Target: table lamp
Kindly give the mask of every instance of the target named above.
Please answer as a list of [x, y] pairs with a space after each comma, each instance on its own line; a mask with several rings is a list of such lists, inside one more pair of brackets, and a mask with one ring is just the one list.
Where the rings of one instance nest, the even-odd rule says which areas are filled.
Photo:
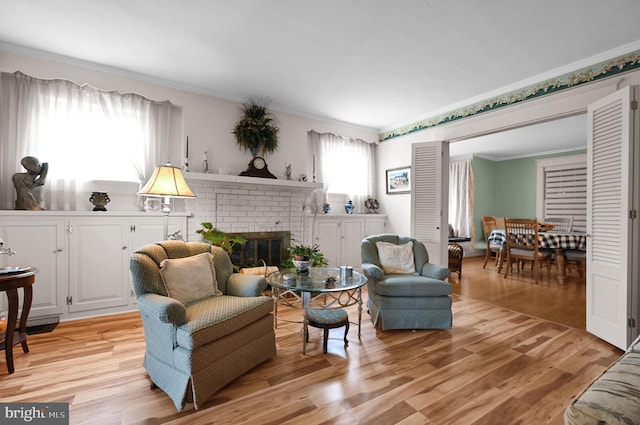
[[168, 237], [168, 217], [171, 210], [170, 198], [196, 198], [186, 182], [180, 168], [172, 166], [168, 163], [165, 165], [156, 167], [151, 177], [144, 186], [137, 194], [150, 197], [162, 197], [162, 211], [165, 215], [164, 226], [164, 238]]

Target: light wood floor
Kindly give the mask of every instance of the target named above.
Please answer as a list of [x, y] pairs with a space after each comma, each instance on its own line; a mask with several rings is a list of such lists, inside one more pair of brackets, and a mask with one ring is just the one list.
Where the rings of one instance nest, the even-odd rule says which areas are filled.
[[[300, 324], [281, 322], [277, 330], [277, 355], [219, 391], [204, 407], [195, 412], [190, 404], [185, 412], [177, 413], [168, 397], [159, 389], [151, 390], [143, 365], [144, 339], [138, 313], [61, 323], [52, 333], [29, 336], [30, 353], [24, 355], [18, 347], [15, 360], [16, 372], [8, 376], [4, 362], [0, 359], [0, 399], [4, 402], [69, 402], [71, 424], [371, 424], [561, 424], [565, 405], [621, 354], [619, 350], [573, 326], [563, 325], [557, 319], [546, 320], [497, 306], [502, 299], [513, 305], [527, 304], [521, 297], [538, 306], [539, 313], [547, 300], [530, 295], [553, 285], [544, 283], [517, 296], [495, 295], [489, 303], [471, 298], [479, 285], [494, 286], [501, 292], [516, 291], [509, 285], [532, 286], [523, 276], [506, 283], [492, 276], [493, 270], [474, 271], [473, 260], [464, 262], [462, 279], [453, 298], [454, 321], [452, 330], [382, 331], [373, 328], [365, 309], [363, 316], [362, 340], [357, 339], [357, 327], [352, 325], [347, 350], [342, 345], [342, 329], [332, 330], [328, 355], [321, 352], [321, 330], [312, 329], [308, 355], [301, 355]], [[280, 308], [281, 318], [298, 319], [301, 311], [291, 308]], [[556, 291], [555, 296], [569, 301], [569, 291]], [[349, 307], [352, 322], [357, 319], [357, 309]]]
[[519, 274], [511, 272], [508, 279], [504, 279], [504, 269], [500, 275], [492, 261], [488, 262], [486, 268], [482, 269], [483, 257], [472, 257], [463, 259], [462, 275], [459, 280], [457, 274], [453, 274], [449, 280], [453, 285], [454, 293], [491, 303], [496, 305], [572, 327], [586, 330], [586, 290], [584, 278], [580, 277], [575, 269], [570, 269], [566, 276], [564, 284], [559, 285], [557, 281], [557, 272], [553, 263], [548, 274], [546, 267], [540, 271], [538, 285], [534, 280], [529, 267]]

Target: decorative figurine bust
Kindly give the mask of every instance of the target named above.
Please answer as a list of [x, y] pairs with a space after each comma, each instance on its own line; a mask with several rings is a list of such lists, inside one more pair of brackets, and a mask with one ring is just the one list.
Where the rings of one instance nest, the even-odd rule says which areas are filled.
[[291, 180], [292, 168], [291, 164], [286, 164], [285, 167], [285, 179], [287, 180]]
[[25, 173], [16, 173], [11, 177], [17, 193], [17, 198], [15, 202], [15, 210], [44, 210], [40, 204], [42, 200], [40, 192], [45, 182], [48, 170], [48, 163], [41, 164], [37, 158], [31, 156], [27, 156], [21, 159], [21, 165], [28, 171]]

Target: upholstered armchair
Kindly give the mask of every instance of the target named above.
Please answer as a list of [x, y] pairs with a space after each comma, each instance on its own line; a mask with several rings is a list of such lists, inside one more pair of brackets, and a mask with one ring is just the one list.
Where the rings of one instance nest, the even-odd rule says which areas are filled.
[[193, 402], [195, 410], [201, 407], [215, 392], [234, 379], [276, 354], [272, 298], [260, 295], [267, 285], [264, 277], [234, 273], [231, 261], [224, 249], [199, 242], [167, 241], [141, 247], [131, 257], [130, 264], [137, 301], [142, 320], [146, 345], [144, 365], [154, 386], [160, 387], [172, 400], [178, 410], [182, 410], [187, 402]]
[[451, 285], [444, 280], [451, 274], [448, 268], [430, 263], [425, 245], [413, 238], [387, 234], [366, 237], [361, 244], [362, 268], [368, 279], [367, 285], [368, 295], [367, 306], [375, 327], [379, 321], [383, 330], [394, 329], [447, 329], [452, 327], [452, 314]]

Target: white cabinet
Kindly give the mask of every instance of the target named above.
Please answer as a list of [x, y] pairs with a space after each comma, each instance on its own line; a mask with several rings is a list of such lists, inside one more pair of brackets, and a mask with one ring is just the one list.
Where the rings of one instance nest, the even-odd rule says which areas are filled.
[[380, 215], [356, 214], [352, 215], [325, 215], [316, 217], [314, 228], [314, 234], [315, 240], [328, 262], [330, 267], [337, 267], [344, 265], [360, 266], [361, 260], [360, 245], [363, 238], [370, 235], [384, 232], [386, 216]]
[[361, 242], [364, 236], [364, 222], [361, 220], [355, 220], [345, 219], [341, 221], [341, 231], [340, 256], [341, 264], [335, 266], [344, 265], [360, 266], [361, 262], [361, 250], [360, 248]]
[[98, 220], [91, 218], [71, 220], [69, 228], [69, 298], [67, 302], [71, 313], [113, 307], [125, 306], [129, 304], [128, 258], [130, 254], [129, 243], [129, 226], [119, 218], [103, 218]]
[[386, 220], [385, 216], [374, 216], [365, 218], [365, 232], [364, 237], [367, 237], [373, 235], [381, 234], [385, 233], [385, 228]]
[[[131, 241], [131, 252], [147, 244], [158, 242], [167, 238], [162, 236], [164, 229], [164, 218], [158, 217], [147, 218], [146, 216], [138, 219], [133, 219], [129, 221]], [[168, 220], [168, 235], [172, 235], [178, 232], [178, 235], [186, 240], [186, 229], [187, 231], [186, 217], [172, 216]]]
[[[30, 312], [30, 317], [56, 316], [62, 314], [67, 286], [67, 244], [65, 232], [65, 220], [53, 218], [27, 219], [8, 219], [3, 217], [0, 223], [0, 238], [17, 254], [0, 256], [1, 266], [32, 266], [38, 268], [39, 272], [36, 276], [37, 286], [34, 286], [32, 306]], [[7, 310], [6, 297], [2, 296], [0, 300], [0, 310]], [[22, 291], [18, 291], [21, 298], [18, 305], [22, 306]]]
[[340, 250], [341, 232], [340, 225], [338, 220], [321, 220], [316, 221], [314, 230], [315, 238], [315, 242], [324, 256], [329, 266], [336, 267], [340, 258]]
[[[133, 310], [136, 302], [132, 289], [129, 262], [132, 252], [143, 245], [163, 240], [164, 216], [130, 215], [98, 216], [94, 213], [90, 215], [52, 216], [28, 213], [23, 216], [1, 214], [0, 219], [0, 237], [18, 254], [10, 256], [1, 256], [2, 265], [31, 265], [39, 269], [34, 287], [33, 304], [30, 314], [30, 322], [40, 317], [57, 316], [71, 318]], [[180, 229], [182, 235], [186, 230], [186, 216], [174, 216], [169, 219], [169, 234]], [[7, 303], [0, 300], [0, 308]]]

